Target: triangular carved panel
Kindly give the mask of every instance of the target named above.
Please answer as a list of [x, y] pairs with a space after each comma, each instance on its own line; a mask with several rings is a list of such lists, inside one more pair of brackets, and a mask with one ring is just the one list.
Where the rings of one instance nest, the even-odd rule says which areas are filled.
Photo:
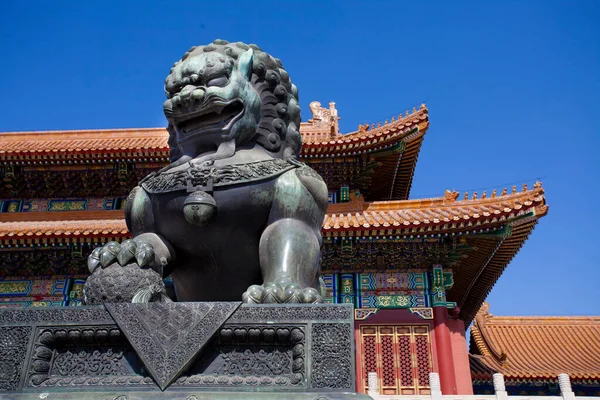
[[156, 302], [147, 304], [131, 303], [104, 304], [119, 327], [123, 332], [146, 368], [162, 390], [166, 389], [193, 361], [203, 347], [213, 335], [229, 318], [241, 303], [237, 302], [191, 303], [160, 303]]

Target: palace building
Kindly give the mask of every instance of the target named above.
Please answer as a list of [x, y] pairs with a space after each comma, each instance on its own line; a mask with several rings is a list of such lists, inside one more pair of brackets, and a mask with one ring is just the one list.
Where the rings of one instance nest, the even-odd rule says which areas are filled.
[[[519, 387], [531, 394], [537, 382], [555, 382], [558, 369], [534, 370], [528, 352], [514, 350], [515, 339], [508, 338], [498, 326], [509, 326], [513, 332], [530, 332], [532, 336], [517, 335], [526, 347], [536, 334], [576, 323], [560, 319], [543, 320], [546, 327], [531, 328], [526, 319], [490, 317], [481, 307], [494, 284], [548, 210], [541, 183], [479, 193], [459, 193], [441, 189], [439, 198], [408, 199], [419, 152], [429, 127], [428, 109], [424, 105], [381, 123], [359, 126], [355, 132], [341, 134], [334, 102], [325, 108], [315, 101], [309, 106], [313, 117], [300, 125], [303, 143], [299, 159], [319, 172], [329, 185], [329, 205], [323, 226], [322, 270], [327, 289], [327, 302], [354, 304], [358, 392], [368, 391], [367, 372], [377, 372], [380, 394], [411, 395], [429, 394], [429, 372], [439, 372], [443, 394], [480, 394], [489, 389], [492, 373], [503, 372], [512, 380], [530, 379], [532, 384]], [[111, 240], [122, 241], [130, 236], [123, 217], [128, 192], [145, 176], [169, 163], [168, 135], [164, 128], [141, 129], [28, 132], [2, 132], [0, 139], [0, 296], [0, 307], [81, 306], [82, 288], [88, 274], [86, 259], [92, 249]], [[465, 330], [473, 321], [471, 352], [469, 356]], [[598, 383], [599, 375], [582, 375], [582, 379]], [[598, 320], [587, 323], [593, 329], [598, 340]], [[581, 363], [583, 370], [594, 365]]]
[[509, 395], [560, 395], [560, 389], [556, 377], [564, 372], [569, 375], [573, 392], [578, 396], [600, 396], [600, 317], [501, 317], [492, 315], [489, 311], [489, 305], [485, 302], [477, 314], [471, 327], [470, 366], [475, 394], [493, 394], [493, 373], [500, 373], [504, 375], [506, 390]]

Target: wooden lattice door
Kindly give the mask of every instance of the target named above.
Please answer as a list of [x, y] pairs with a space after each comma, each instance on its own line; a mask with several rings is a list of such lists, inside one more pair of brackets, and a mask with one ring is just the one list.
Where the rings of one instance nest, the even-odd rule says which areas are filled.
[[381, 325], [361, 326], [361, 360], [363, 387], [366, 393], [368, 389], [367, 372], [376, 372], [379, 380], [379, 393], [385, 395], [424, 395], [430, 393], [429, 380], [429, 373], [432, 369], [432, 359], [429, 326], [421, 326], [393, 325], [387, 326]]

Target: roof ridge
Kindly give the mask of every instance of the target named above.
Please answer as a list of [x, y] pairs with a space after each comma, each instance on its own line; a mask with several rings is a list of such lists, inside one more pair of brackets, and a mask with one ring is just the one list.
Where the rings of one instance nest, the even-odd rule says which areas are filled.
[[494, 189], [491, 197], [487, 197], [485, 191], [480, 199], [474, 191], [472, 198], [468, 199], [467, 192], [465, 192], [465, 198], [458, 200], [459, 192], [455, 191], [446, 190], [443, 197], [402, 200], [380, 201], [371, 203], [367, 206], [370, 211], [391, 208], [396, 208], [402, 205], [407, 205], [403, 208], [428, 208], [435, 207], [446, 208], [460, 206], [466, 207], [467, 206], [484, 205], [500, 201], [501, 200], [510, 201], [519, 200], [525, 197], [544, 194], [544, 190], [542, 186], [542, 182], [536, 181], [532, 188], [528, 188], [527, 184], [523, 185], [522, 191], [516, 191], [516, 186], [513, 186], [512, 193], [508, 194], [506, 187], [498, 197]]
[[474, 335], [475, 341], [481, 354], [486, 356], [493, 357], [495, 361], [501, 365], [505, 365], [508, 356], [504, 349], [500, 349], [488, 340], [488, 334], [486, 334], [486, 322], [494, 316], [489, 311], [489, 305], [485, 300], [474, 318], [474, 322], [471, 328], [472, 335]]
[[481, 306], [475, 317], [478, 322], [485, 325], [492, 324], [506, 320], [512, 322], [516, 320], [530, 321], [534, 322], [538, 320], [546, 322], [564, 321], [566, 322], [574, 320], [581, 320], [594, 322], [596, 321], [600, 322], [600, 315], [595, 316], [583, 315], [561, 316], [537, 316], [533, 315], [525, 316], [501, 316], [495, 315], [489, 312], [490, 305], [485, 301]]
[[401, 125], [407, 122], [412, 122], [418, 116], [424, 114], [428, 114], [428, 109], [424, 103], [422, 103], [419, 108], [413, 107], [412, 113], [407, 110], [406, 109], [404, 117], [402, 114], [398, 115], [397, 120], [394, 115], [390, 118], [391, 122], [387, 119], [383, 122], [379, 121], [370, 124], [370, 127], [368, 123], [364, 125], [360, 124], [359, 123], [358, 128], [356, 131], [348, 132], [341, 135], [344, 136], [348, 136], [366, 132], [373, 133], [387, 128], [388, 129], [393, 126]]

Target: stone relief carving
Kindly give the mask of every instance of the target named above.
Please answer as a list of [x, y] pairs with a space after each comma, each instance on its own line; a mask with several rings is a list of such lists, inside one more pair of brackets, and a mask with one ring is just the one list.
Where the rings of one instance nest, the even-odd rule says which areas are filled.
[[178, 379], [174, 386], [252, 386], [305, 387], [304, 378], [306, 374], [305, 365], [305, 326], [273, 325], [268, 326], [258, 325], [227, 325], [219, 331], [218, 340], [214, 347], [218, 355], [214, 363], [216, 368], [210, 368], [206, 371], [192, 371], [187, 375]]
[[18, 387], [27, 349], [32, 327], [0, 327], [0, 390], [16, 390]]
[[342, 323], [316, 323], [312, 325], [312, 346], [311, 350], [313, 355], [311, 382], [313, 388], [343, 388], [353, 390], [352, 333], [352, 329], [351, 325]]
[[66, 326], [56, 327], [38, 328], [27, 374], [26, 386], [33, 387], [125, 386], [154, 385], [154, 380], [142, 373], [140, 366], [130, 364], [126, 357], [126, 352], [129, 347], [125, 338], [117, 327], [113, 326], [82, 326], [72, 327]]
[[225, 362], [220, 368], [214, 372], [218, 375], [238, 375], [242, 376], [255, 375], [263, 376], [268, 375], [276, 376], [292, 372], [292, 353], [291, 349], [283, 350], [272, 346], [265, 348], [258, 348], [250, 349], [241, 347], [235, 348], [223, 348], [221, 351], [221, 356]]
[[143, 304], [118, 303], [105, 305], [152, 376], [163, 390], [177, 377], [194, 358], [214, 334], [238, 307], [241, 303], [151, 303]]
[[56, 351], [52, 367], [52, 371], [55, 375], [68, 376], [84, 376], [89, 375], [93, 376], [110, 375], [125, 375], [129, 373], [124, 363], [124, 348], [120, 347], [109, 347], [101, 350], [88, 347], [74, 347], [76, 348], [61, 349]]

